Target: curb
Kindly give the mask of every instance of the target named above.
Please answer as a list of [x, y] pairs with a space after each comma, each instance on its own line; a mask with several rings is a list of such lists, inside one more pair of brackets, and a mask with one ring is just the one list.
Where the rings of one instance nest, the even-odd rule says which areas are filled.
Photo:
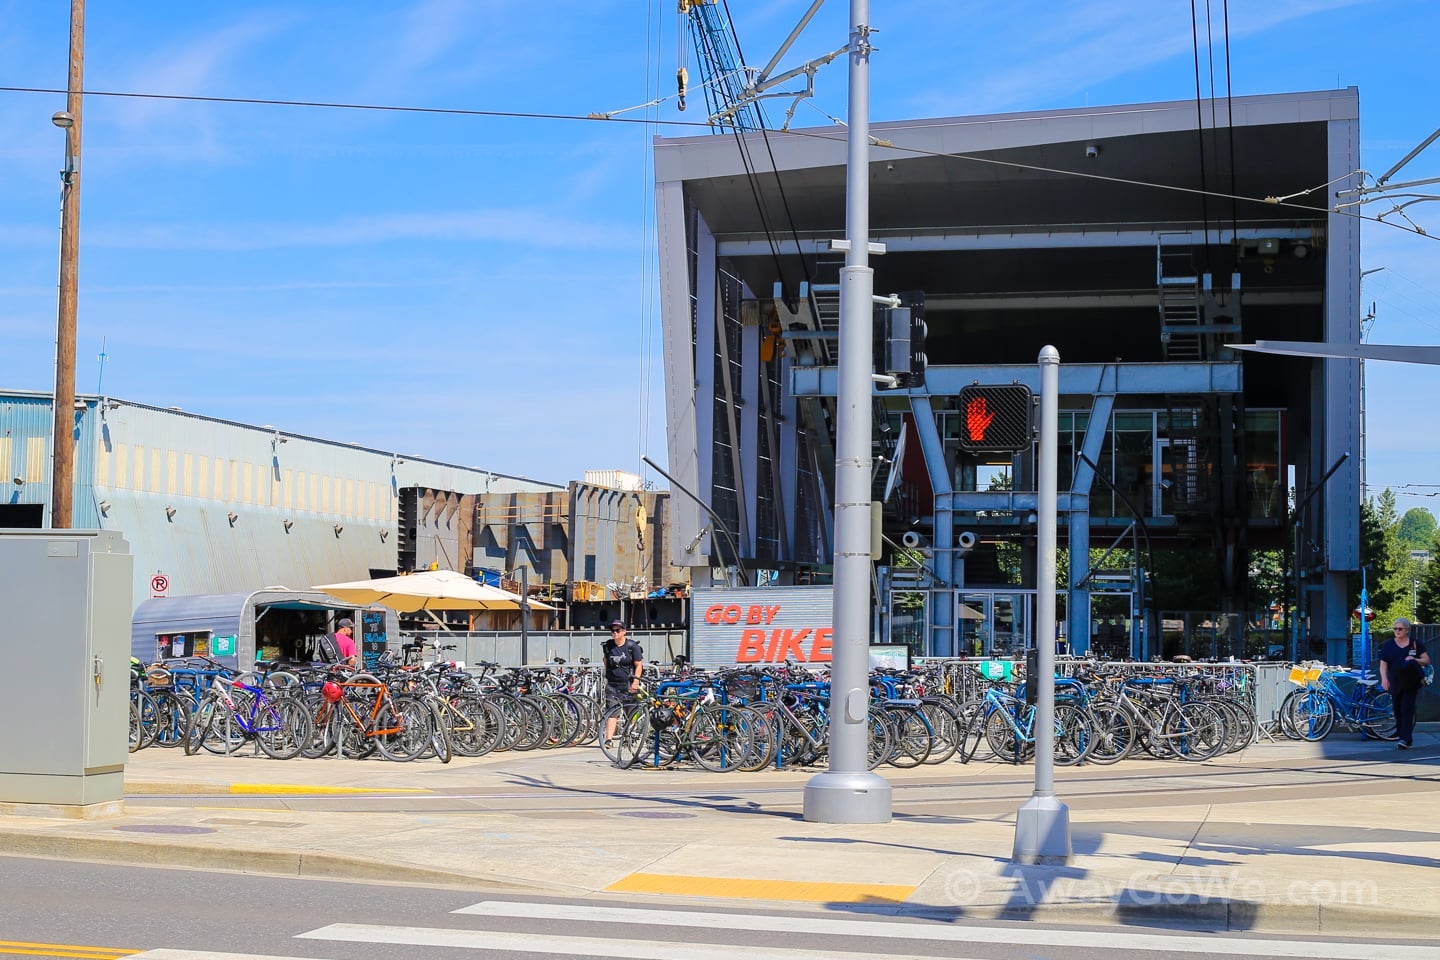
[[57, 836], [20, 831], [0, 831], [0, 843], [6, 855], [99, 862], [145, 866], [175, 867], [362, 882], [385, 882], [403, 885], [431, 885], [532, 895], [557, 895], [551, 888], [500, 877], [479, 877], [395, 862], [317, 852], [260, 848], [233, 848], [210, 844], [175, 842], [148, 842], [135, 838]]

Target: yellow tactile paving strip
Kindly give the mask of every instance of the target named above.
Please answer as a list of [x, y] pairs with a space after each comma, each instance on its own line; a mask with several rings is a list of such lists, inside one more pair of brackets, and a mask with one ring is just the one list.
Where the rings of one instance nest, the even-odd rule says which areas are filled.
[[367, 788], [305, 785], [267, 784], [252, 784], [237, 783], [229, 785], [228, 792], [232, 794], [257, 795], [271, 794], [276, 795], [292, 795], [305, 794], [309, 795], [330, 794], [378, 794], [382, 795], [403, 794], [427, 794], [432, 791], [421, 788]]
[[644, 873], [634, 873], [607, 887], [605, 892], [623, 892], [738, 899], [775, 900], [803, 902], [904, 902], [918, 887], [914, 885], [845, 883], [777, 880], [750, 878], [724, 878]]
[[52, 957], [87, 958], [91, 960], [111, 960], [140, 952], [136, 949], [103, 947], [99, 946], [39, 943], [33, 942], [0, 940], [0, 954], [26, 955]]

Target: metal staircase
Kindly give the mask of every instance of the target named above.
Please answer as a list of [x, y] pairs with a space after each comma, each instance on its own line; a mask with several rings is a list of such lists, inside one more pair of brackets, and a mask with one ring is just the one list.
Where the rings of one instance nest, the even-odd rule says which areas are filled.
[[1163, 234], [1157, 244], [1157, 282], [1159, 298], [1160, 336], [1164, 360], [1179, 362], [1197, 362], [1204, 360], [1201, 328], [1204, 323], [1202, 306], [1204, 293], [1201, 275], [1195, 268], [1190, 248], [1173, 246], [1167, 248]]

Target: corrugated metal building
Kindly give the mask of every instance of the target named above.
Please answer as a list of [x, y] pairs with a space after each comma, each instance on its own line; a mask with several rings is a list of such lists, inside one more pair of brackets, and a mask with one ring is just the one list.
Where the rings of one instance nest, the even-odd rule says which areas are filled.
[[[294, 588], [368, 577], [371, 570], [397, 569], [399, 490], [422, 485], [466, 494], [563, 491], [565, 486], [331, 441], [108, 397], [77, 397], [74, 527], [123, 530], [135, 557], [136, 600], [148, 597], [151, 576], [166, 574], [171, 595], [242, 592], [279, 584]], [[42, 393], [0, 390], [0, 463], [8, 491], [0, 501], [0, 527], [49, 523], [51, 397]]]
[[[1031, 642], [1036, 595], [1034, 558], [1034, 450], [1022, 440], [1015, 453], [977, 451], [961, 391], [970, 384], [1038, 386], [1037, 355], [1048, 344], [1061, 352], [1061, 544], [1077, 558], [1058, 600], [1073, 648], [1084, 651], [1101, 617], [1122, 628], [1118, 653], [1205, 656], [1250, 653], [1240, 640], [1253, 608], [1274, 598], [1249, 595], [1248, 562], [1252, 549], [1288, 550], [1303, 655], [1322, 656], [1348, 634], [1347, 573], [1358, 568], [1361, 430], [1359, 361], [1239, 353], [1234, 345], [1262, 339], [1359, 342], [1359, 226], [1352, 213], [1293, 198], [1355, 186], [1361, 168], [1359, 94], [1352, 89], [878, 123], [869, 159], [871, 235], [887, 252], [871, 260], [876, 295], [924, 292], [928, 368], [920, 386], [873, 387], [871, 463], [886, 537], [924, 547], [908, 556], [887, 545], [880, 567], [880, 635], [940, 655], [1010, 649]], [[698, 584], [731, 564], [773, 572], [783, 583], [826, 582], [832, 557], [841, 253], [831, 243], [845, 236], [847, 151], [844, 133], [823, 127], [764, 139], [761, 133], [655, 139], [655, 166], [670, 472], [707, 507], [683, 497], [672, 505], [671, 550]], [[1158, 624], [1176, 594], [1148, 556], [1151, 544], [1209, 568], [1199, 578], [1216, 583], [1212, 613], [1230, 627], [1224, 643], [1173, 646]], [[1090, 566], [1120, 536], [1135, 560], [1117, 582]], [[1298, 517], [1286, 515], [1285, 490], [1309, 505]], [[768, 160], [757, 172], [746, 161], [745, 144]], [[784, 230], [764, 212], [785, 209]], [[966, 606], [983, 611], [979, 622], [960, 616]]]

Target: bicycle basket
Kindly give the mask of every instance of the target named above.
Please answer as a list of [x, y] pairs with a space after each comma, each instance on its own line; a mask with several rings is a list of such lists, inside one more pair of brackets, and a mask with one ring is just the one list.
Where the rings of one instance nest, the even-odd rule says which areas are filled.
[[1322, 672], [1322, 668], [1309, 668], [1301, 666], [1294, 666], [1289, 673], [1289, 681], [1299, 686], [1306, 686], [1320, 679]]
[[172, 678], [170, 671], [162, 667], [149, 667], [145, 673], [145, 678], [147, 685], [153, 688], [161, 688], [171, 686]]

